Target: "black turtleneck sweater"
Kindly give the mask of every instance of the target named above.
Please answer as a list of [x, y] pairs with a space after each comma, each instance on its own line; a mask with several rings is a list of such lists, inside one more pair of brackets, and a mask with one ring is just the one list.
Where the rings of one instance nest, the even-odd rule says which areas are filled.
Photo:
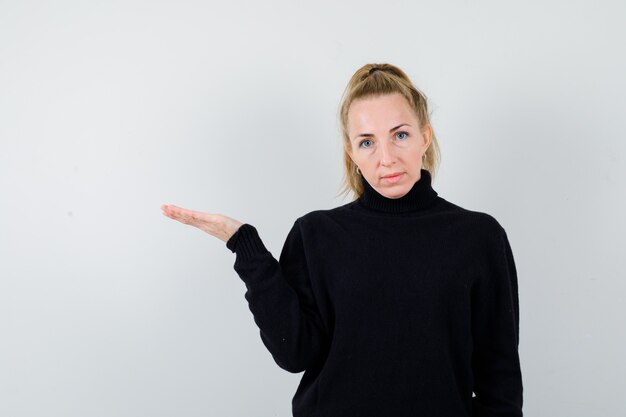
[[225, 245], [236, 254], [234, 268], [247, 287], [245, 295], [264, 344], [280, 367], [292, 373], [305, 372], [291, 403], [294, 417], [394, 416], [457, 417], [469, 416], [522, 417], [522, 379], [518, 353], [519, 321], [518, 285], [513, 255], [505, 230], [491, 215], [462, 208], [441, 198], [431, 185], [431, 174], [422, 168], [420, 178], [405, 196], [392, 200], [380, 194], [362, 177], [364, 192], [358, 199], [337, 208], [313, 211], [295, 220], [277, 261], [266, 248], [253, 225], [243, 224]]

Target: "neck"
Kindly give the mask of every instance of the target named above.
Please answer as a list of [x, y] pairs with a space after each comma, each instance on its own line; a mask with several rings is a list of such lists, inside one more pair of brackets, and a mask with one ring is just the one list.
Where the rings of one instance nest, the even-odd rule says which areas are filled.
[[403, 196], [395, 199], [386, 197], [381, 194], [377, 191], [361, 176], [363, 188], [363, 193], [358, 199], [358, 205], [365, 210], [388, 213], [404, 213], [422, 211], [431, 206], [435, 201], [438, 194], [431, 186], [431, 176], [428, 170], [421, 169], [420, 174], [420, 179], [414, 183], [411, 189]]

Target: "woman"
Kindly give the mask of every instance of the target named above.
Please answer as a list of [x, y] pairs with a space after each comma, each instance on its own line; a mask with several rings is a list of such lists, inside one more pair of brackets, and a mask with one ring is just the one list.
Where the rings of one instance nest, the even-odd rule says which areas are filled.
[[426, 98], [400, 69], [388, 64], [367, 64], [354, 73], [345, 91], [339, 114], [343, 139], [346, 176], [344, 189], [354, 191], [354, 201], [333, 209], [313, 211], [296, 219], [288, 235], [278, 261], [267, 251], [254, 226], [222, 215], [202, 213], [171, 206], [162, 206], [165, 215], [221, 238], [236, 255], [234, 268], [247, 287], [245, 295], [263, 342], [281, 368], [294, 373], [305, 371], [291, 404], [294, 417], [323, 416], [522, 416], [522, 380], [518, 353], [519, 311], [516, 268], [507, 235], [501, 225], [489, 214], [464, 209], [440, 197], [431, 184], [439, 155], [437, 142], [430, 123]]

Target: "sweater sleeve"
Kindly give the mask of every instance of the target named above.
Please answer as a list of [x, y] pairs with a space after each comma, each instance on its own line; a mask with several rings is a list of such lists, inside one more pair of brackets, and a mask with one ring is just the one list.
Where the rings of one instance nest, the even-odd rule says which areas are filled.
[[499, 244], [494, 256], [490, 256], [490, 264], [485, 281], [478, 286], [472, 308], [472, 324], [473, 346], [472, 366], [474, 375], [474, 391], [475, 395], [472, 399], [472, 417], [522, 417], [523, 389], [518, 347], [519, 343], [519, 308], [517, 274], [512, 251], [505, 230], [500, 226]]
[[322, 348], [326, 339], [321, 319], [316, 306], [310, 282], [301, 231], [298, 218], [287, 236], [278, 262], [265, 247], [255, 227], [249, 224], [243, 224], [227, 242], [227, 247], [236, 254], [234, 269], [245, 284], [247, 290], [245, 296], [256, 323], [259, 328], [262, 341], [280, 367], [292, 373], [303, 372], [320, 359]]

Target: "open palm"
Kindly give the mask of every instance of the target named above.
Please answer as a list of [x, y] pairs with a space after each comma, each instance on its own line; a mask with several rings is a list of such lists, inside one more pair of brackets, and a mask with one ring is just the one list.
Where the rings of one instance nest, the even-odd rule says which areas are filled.
[[220, 239], [226, 243], [243, 223], [237, 220], [221, 214], [204, 213], [183, 208], [173, 205], [161, 205], [164, 215], [185, 224], [196, 227], [205, 232]]

